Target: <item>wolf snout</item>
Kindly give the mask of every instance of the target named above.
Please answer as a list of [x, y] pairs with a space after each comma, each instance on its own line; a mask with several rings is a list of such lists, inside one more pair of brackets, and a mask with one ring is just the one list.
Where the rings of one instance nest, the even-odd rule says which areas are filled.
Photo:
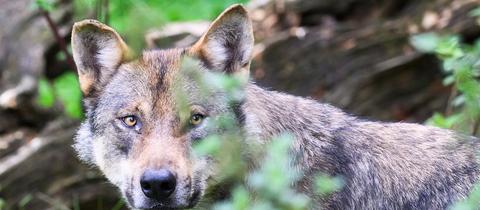
[[166, 199], [175, 191], [176, 185], [176, 177], [170, 170], [164, 169], [152, 170], [154, 169], [150, 169], [145, 171], [140, 180], [140, 183], [142, 190], [146, 197], [160, 201]]

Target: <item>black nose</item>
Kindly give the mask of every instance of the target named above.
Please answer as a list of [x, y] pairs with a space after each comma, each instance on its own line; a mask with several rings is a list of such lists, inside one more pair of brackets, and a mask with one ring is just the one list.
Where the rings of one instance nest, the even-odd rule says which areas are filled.
[[163, 169], [157, 170], [149, 170], [145, 171], [141, 178], [140, 182], [143, 193], [148, 197], [153, 199], [160, 200], [165, 199], [171, 195], [175, 189], [176, 185], [176, 178], [169, 170]]

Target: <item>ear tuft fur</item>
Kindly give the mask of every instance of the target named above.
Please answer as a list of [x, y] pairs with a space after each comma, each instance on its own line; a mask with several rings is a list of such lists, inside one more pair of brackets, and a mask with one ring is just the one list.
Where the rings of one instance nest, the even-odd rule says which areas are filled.
[[87, 95], [97, 86], [102, 84], [115, 72], [119, 65], [131, 56], [130, 50], [115, 30], [95, 20], [84, 20], [74, 24], [72, 34], [72, 47], [73, 55], [77, 68], [82, 92]]
[[235, 73], [242, 70], [248, 71], [254, 42], [252, 24], [247, 11], [243, 6], [237, 4], [226, 9], [211, 25], [208, 30], [196, 44], [190, 49], [190, 53], [199, 57], [203, 60], [206, 66], [214, 70], [222, 71], [228, 73]]

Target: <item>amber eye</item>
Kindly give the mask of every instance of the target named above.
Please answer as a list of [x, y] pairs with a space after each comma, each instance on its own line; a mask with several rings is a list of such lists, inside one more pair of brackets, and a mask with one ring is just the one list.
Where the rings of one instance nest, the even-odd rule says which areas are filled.
[[190, 124], [195, 125], [195, 126], [200, 124], [204, 118], [205, 116], [201, 114], [193, 114], [190, 119]]
[[137, 120], [135, 116], [125, 116], [127, 117], [123, 117], [122, 121], [123, 121], [125, 125], [129, 127], [133, 127], [137, 124]]

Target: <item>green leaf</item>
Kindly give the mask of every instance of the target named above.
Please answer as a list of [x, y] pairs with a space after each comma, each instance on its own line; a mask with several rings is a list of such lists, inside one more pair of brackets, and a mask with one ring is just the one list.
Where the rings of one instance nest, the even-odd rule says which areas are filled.
[[326, 195], [339, 190], [344, 186], [344, 182], [342, 178], [338, 177], [331, 177], [327, 175], [320, 175], [316, 177], [315, 184], [317, 192], [321, 195]]
[[39, 81], [38, 86], [38, 90], [37, 103], [41, 106], [45, 108], [49, 108], [53, 106], [55, 102], [54, 90], [53, 89], [49, 82], [44, 78], [41, 78]]
[[457, 59], [453, 58], [446, 58], [445, 60], [444, 58], [443, 66], [443, 70], [446, 72], [452, 72], [456, 67], [457, 63]]
[[465, 102], [465, 97], [464, 95], [460, 95], [458, 96], [452, 101], [452, 105], [456, 107], [458, 107], [464, 104]]
[[458, 58], [464, 55], [464, 54], [460, 46], [460, 38], [457, 36], [449, 36], [445, 37], [442, 37], [438, 43], [437, 48], [436, 46], [435, 52], [440, 56], [448, 58], [448, 57], [457, 58]]
[[433, 116], [426, 121], [426, 124], [442, 128], [451, 128], [456, 124], [462, 119], [462, 115], [461, 114], [457, 114], [449, 116], [450, 117], [445, 117], [441, 114], [439, 113], [435, 113]]
[[234, 209], [248, 209], [250, 202], [249, 192], [243, 187], [239, 187], [235, 189], [233, 193], [233, 201]]
[[437, 34], [433, 33], [423, 33], [425, 34], [420, 34], [412, 36], [410, 40], [411, 45], [421, 52], [425, 52], [429, 53], [434, 52], [438, 45], [441, 39], [440, 38]]
[[221, 148], [221, 141], [219, 136], [216, 135], [212, 135], [207, 137], [206, 138], [201, 140], [202, 141], [197, 144], [194, 144], [194, 151], [199, 155], [209, 155], [216, 154]]
[[45, 10], [46, 11], [50, 12], [54, 10], [54, 1], [52, 0], [36, 0], [35, 3], [35, 5], [41, 9]]
[[65, 53], [61, 52], [58, 52], [55, 56], [57, 60], [61, 61], [65, 61], [66, 60], [66, 56]]
[[480, 15], [480, 7], [479, 7], [475, 9], [473, 9], [473, 10], [469, 12], [469, 15], [473, 17], [479, 17]]
[[443, 85], [446, 86], [452, 85], [455, 81], [455, 77], [453, 75], [449, 75], [443, 79]]
[[4, 201], [1, 197], [0, 199], [0, 210], [3, 210], [6, 206], [6, 204], [5, 199]]
[[30, 194], [25, 195], [19, 202], [18, 205], [22, 210], [33, 198], [34, 197]]
[[119, 210], [123, 208], [121, 207], [125, 207], [125, 202], [121, 199], [120, 198], [111, 210]]
[[56, 95], [63, 105], [65, 113], [70, 117], [78, 119], [82, 117], [83, 115], [81, 102], [82, 98], [82, 95], [79, 84], [77, 80], [77, 76], [73, 73], [69, 72], [58, 77], [54, 82], [54, 88]]

